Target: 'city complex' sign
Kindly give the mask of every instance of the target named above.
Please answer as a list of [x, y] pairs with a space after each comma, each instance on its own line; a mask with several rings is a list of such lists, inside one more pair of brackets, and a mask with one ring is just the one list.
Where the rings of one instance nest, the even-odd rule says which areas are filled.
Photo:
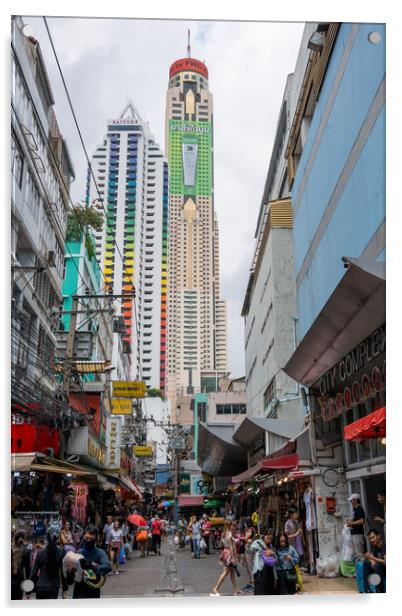
[[385, 388], [386, 376], [386, 364], [385, 355], [386, 341], [385, 326], [377, 329], [320, 378], [318, 384], [321, 396], [319, 399], [323, 418], [326, 422], [338, 416], [344, 411], [373, 397]]

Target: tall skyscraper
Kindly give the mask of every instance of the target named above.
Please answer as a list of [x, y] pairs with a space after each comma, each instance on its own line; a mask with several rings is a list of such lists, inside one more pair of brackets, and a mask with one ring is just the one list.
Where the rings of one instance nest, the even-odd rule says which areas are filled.
[[[118, 119], [108, 120], [106, 137], [93, 156], [91, 164], [107, 215], [102, 232], [95, 233], [97, 258], [105, 275], [105, 286], [112, 288], [115, 295], [131, 292], [133, 282], [136, 293], [136, 301], [125, 299], [114, 305], [119, 306], [126, 330], [124, 340], [131, 359], [130, 377], [135, 379], [141, 376], [148, 387], [165, 388], [167, 248], [168, 200], [168, 169], [167, 164], [146, 123], [130, 101]], [[88, 171], [86, 200], [88, 204], [94, 202], [99, 211], [103, 212], [93, 180]], [[113, 349], [113, 365], [118, 366], [118, 340]], [[114, 378], [124, 378], [124, 375], [115, 374]]]
[[204, 63], [191, 57], [189, 44], [187, 57], [176, 61], [171, 65], [166, 103], [166, 136], [165, 151], [169, 162], [170, 180], [169, 213], [169, 287], [168, 310], [168, 379], [167, 394], [172, 403], [177, 397], [200, 389], [202, 385], [202, 372], [223, 372], [227, 371], [226, 303], [220, 296], [219, 259], [219, 239], [218, 224], [214, 208], [213, 153], [213, 97], [208, 86], [208, 69]]

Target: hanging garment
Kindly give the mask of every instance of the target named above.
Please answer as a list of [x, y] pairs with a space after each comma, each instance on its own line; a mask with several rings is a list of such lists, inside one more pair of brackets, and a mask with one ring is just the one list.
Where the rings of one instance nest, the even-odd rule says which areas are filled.
[[270, 513], [278, 513], [279, 509], [279, 496], [275, 494], [276, 495], [271, 494], [268, 498], [267, 508]]
[[314, 493], [308, 489], [304, 492], [303, 499], [306, 511], [306, 531], [314, 530], [317, 526], [315, 510], [315, 500]]

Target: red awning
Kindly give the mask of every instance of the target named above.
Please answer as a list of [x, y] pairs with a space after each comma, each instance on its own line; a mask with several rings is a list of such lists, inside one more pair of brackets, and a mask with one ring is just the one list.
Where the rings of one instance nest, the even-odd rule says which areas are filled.
[[203, 506], [204, 504], [204, 496], [179, 496], [178, 499], [178, 503], [179, 507], [198, 506]]
[[386, 436], [386, 407], [382, 407], [366, 416], [346, 426], [344, 432], [345, 440], [358, 440], [368, 438], [381, 438]]
[[275, 458], [270, 457], [262, 460], [246, 471], [236, 476], [232, 477], [232, 483], [240, 483], [249, 479], [263, 471], [272, 470], [297, 470], [299, 463], [299, 454], [291, 454]]

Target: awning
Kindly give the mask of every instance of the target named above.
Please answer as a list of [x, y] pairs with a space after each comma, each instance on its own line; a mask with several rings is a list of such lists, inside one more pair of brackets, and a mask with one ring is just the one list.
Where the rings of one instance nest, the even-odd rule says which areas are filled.
[[232, 438], [223, 436], [223, 432], [219, 433], [217, 427], [199, 422], [198, 433], [198, 463], [203, 471], [214, 477], [221, 476], [232, 476], [233, 472], [240, 472], [247, 467], [247, 452], [244, 447], [234, 442]]
[[308, 468], [310, 469], [305, 469], [296, 471], [292, 471], [288, 473], [289, 482], [290, 481], [295, 480], [307, 477], [321, 474], [321, 470], [318, 468]]
[[85, 467], [47, 456], [38, 452], [31, 452], [33, 453], [17, 454], [12, 454], [11, 459], [11, 471], [14, 472], [34, 471], [41, 472], [48, 472], [60, 474], [65, 474], [69, 473], [73, 476], [96, 476], [96, 471], [93, 469], [86, 469]]
[[245, 417], [233, 435], [233, 439], [245, 446], [250, 445], [260, 434], [264, 434], [267, 432], [286, 438], [292, 438], [300, 432], [301, 426], [301, 421], [290, 421], [274, 419], [263, 418]]
[[118, 473], [115, 474], [110, 472], [108, 473], [104, 473], [107, 478], [112, 479], [115, 483], [115, 485], [120, 484], [121, 487], [135, 494], [140, 498], [143, 498], [143, 494], [141, 490], [134, 481], [122, 474]]
[[203, 506], [204, 504], [204, 496], [191, 496], [183, 495], [178, 497], [178, 503], [179, 507], [199, 506]]
[[345, 427], [344, 432], [345, 440], [356, 440], [372, 438], [382, 438], [386, 436], [386, 407], [382, 407], [366, 416], [361, 418]]
[[271, 470], [298, 470], [299, 458], [298, 454], [291, 454], [274, 458], [265, 458], [244, 472], [236, 476], [232, 477], [232, 482], [245, 482], [261, 472]]
[[376, 329], [382, 326], [386, 322], [385, 301], [385, 293], [386, 287], [384, 263], [342, 257], [347, 270], [334, 291], [284, 368], [285, 372], [296, 381], [310, 387], [326, 372]]

